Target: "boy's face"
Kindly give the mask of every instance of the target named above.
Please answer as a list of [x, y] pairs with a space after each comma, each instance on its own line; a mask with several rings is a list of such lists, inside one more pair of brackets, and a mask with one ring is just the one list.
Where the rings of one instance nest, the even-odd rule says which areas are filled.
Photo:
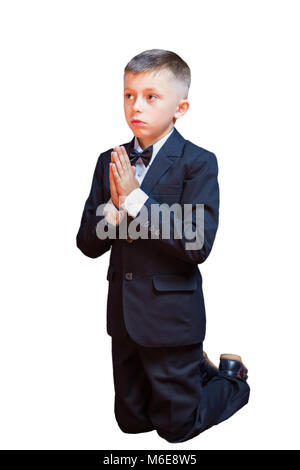
[[[149, 145], [155, 142], [171, 131], [177, 119], [181, 117], [187, 111], [189, 104], [187, 100], [183, 99], [184, 93], [184, 89], [169, 70], [163, 69], [164, 70], [142, 72], [137, 74], [127, 73], [124, 78], [124, 110], [127, 123], [144, 148]], [[141, 123], [133, 122], [135, 120], [143, 121]]]

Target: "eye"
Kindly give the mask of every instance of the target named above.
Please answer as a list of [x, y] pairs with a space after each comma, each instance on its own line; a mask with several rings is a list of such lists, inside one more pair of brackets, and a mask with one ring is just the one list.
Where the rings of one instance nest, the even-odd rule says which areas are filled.
[[125, 96], [126, 99], [128, 97], [132, 95], [130, 93], [126, 93]]
[[157, 98], [157, 96], [152, 94], [149, 94], [148, 97], [152, 97]]

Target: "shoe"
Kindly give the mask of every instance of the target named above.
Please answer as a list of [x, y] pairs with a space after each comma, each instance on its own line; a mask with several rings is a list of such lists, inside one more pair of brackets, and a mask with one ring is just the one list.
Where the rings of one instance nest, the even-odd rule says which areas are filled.
[[243, 364], [241, 356], [236, 355], [232, 354], [221, 354], [220, 357], [219, 371], [221, 375], [229, 377], [235, 377], [240, 379], [246, 381], [248, 377], [248, 370], [244, 364]]
[[206, 353], [206, 352], [203, 351], [203, 360], [200, 365], [200, 368], [202, 380], [202, 386], [206, 385], [210, 379], [219, 373], [219, 370], [215, 364], [210, 361]]

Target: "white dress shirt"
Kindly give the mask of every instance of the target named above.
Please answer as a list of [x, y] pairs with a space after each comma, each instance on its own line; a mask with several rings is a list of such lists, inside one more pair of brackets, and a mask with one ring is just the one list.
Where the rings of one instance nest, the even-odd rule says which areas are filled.
[[[113, 203], [111, 197], [104, 209], [104, 214], [106, 219], [110, 224], [115, 225], [121, 222], [126, 212], [131, 216], [136, 217], [149, 196], [139, 187], [135, 189], [127, 196], [119, 211]], [[141, 184], [144, 178], [158, 152], [173, 131], [174, 127], [170, 132], [158, 141], [153, 144], [153, 153], [149, 164], [146, 168], [141, 158], [138, 159], [136, 165], [136, 172], [135, 176], [141, 186]], [[144, 150], [139, 146], [138, 140], [135, 136], [134, 145], [134, 150], [141, 152]]]

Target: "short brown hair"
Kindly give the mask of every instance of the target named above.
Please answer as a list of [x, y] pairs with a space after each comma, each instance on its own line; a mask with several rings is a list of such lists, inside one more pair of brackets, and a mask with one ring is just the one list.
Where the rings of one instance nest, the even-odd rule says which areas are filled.
[[185, 98], [187, 98], [191, 80], [191, 72], [189, 67], [183, 59], [175, 53], [171, 51], [160, 49], [150, 49], [142, 52], [135, 56], [129, 61], [124, 70], [124, 78], [127, 73], [131, 72], [135, 74], [148, 71], [152, 69], [158, 70], [159, 69], [167, 69], [171, 71], [176, 79], [182, 83], [186, 90], [186, 94]]

